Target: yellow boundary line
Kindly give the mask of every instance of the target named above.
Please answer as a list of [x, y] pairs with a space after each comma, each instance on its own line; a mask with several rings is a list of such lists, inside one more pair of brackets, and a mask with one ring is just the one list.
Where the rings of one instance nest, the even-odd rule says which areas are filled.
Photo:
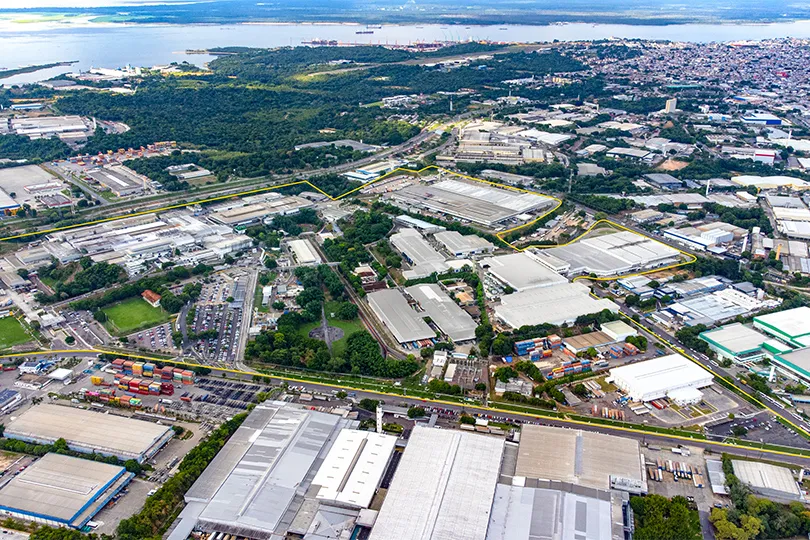
[[[520, 187], [502, 184], [451, 171], [434, 165], [417, 170], [398, 168], [337, 196], [333, 197], [308, 180], [303, 180], [185, 203], [181, 203], [156, 209], [115, 216], [78, 224], [0, 238], [3, 241], [45, 234], [150, 214], [249, 195], [299, 185], [306, 185], [324, 195], [333, 201], [338, 201], [375, 183], [397, 174], [410, 174], [419, 175], [429, 170], [434, 170], [503, 189], [536, 195], [555, 201], [555, 205], [549, 210], [530, 222], [496, 233], [495, 236], [506, 245], [519, 252], [532, 248], [542, 249], [565, 246], [576, 242], [602, 223], [639, 235], [679, 252], [687, 257], [686, 261], [650, 270], [608, 277], [577, 276], [574, 280], [587, 279], [594, 281], [606, 281], [659, 272], [692, 264], [697, 261], [697, 257], [689, 253], [632, 230], [618, 223], [607, 219], [599, 220], [580, 235], [565, 244], [553, 245], [531, 245], [520, 248], [502, 238], [508, 234], [531, 226], [550, 215], [562, 206], [563, 201], [558, 198]], [[621, 313], [622, 316], [652, 335], [673, 349], [719, 378], [736, 387], [734, 383], [720, 376], [665, 339]], [[797, 430], [809, 436], [808, 432], [784, 416], [745, 391], [738, 387], [740, 391], [772, 414], [776, 415]], [[172, 360], [173, 362], [194, 367], [199, 366], [242, 374], [250, 374], [250, 372], [205, 366]], [[613, 429], [618, 429], [641, 434], [650, 434], [651, 432], [629, 428], [609, 426]], [[126, 356], [157, 361], [167, 361], [159, 359], [127, 353]], [[559, 421], [588, 425], [602, 425], [560, 418]], [[706, 441], [712, 444], [723, 445], [734, 448], [750, 448], [726, 443], [720, 443]], [[40, 353], [78, 353], [82, 350], [68, 351], [40, 351]], [[298, 382], [312, 382], [290, 377], [275, 377], [280, 379]], [[119, 352], [109, 352], [99, 349], [82, 352], [102, 352], [125, 355]], [[489, 408], [468, 406], [485, 410], [505, 410]], [[25, 356], [26, 352], [18, 355], [6, 355], [1, 357]], [[437, 403], [456, 403], [437, 400], [428, 400]], [[374, 392], [383, 395], [400, 396], [381, 392]], [[798, 454], [782, 453], [798, 457], [805, 457]], [[369, 391], [357, 387], [357, 391]], [[684, 440], [695, 440], [683, 436]], [[675, 438], [679, 436], [666, 435]]]
[[[99, 354], [110, 354], [151, 361], [175, 364], [191, 368], [200, 367], [216, 371], [249, 376], [258, 376], [298, 383], [343, 388], [349, 390], [390, 397], [410, 399], [477, 410], [490, 413], [495, 411], [543, 420], [550, 420], [574, 425], [601, 428], [639, 435], [665, 438], [718, 447], [764, 453], [806, 459], [810, 459], [810, 456], [779, 450], [740, 445], [667, 433], [661, 433], [608, 424], [594, 423], [581, 420], [543, 415], [532, 411], [523, 412], [495, 407], [486, 407], [478, 405], [392, 393], [369, 389], [353, 387], [349, 384], [336, 384], [328, 382], [321, 382], [281, 375], [259, 373], [228, 368], [217, 367], [172, 359], [168, 359], [101, 349], [77, 349], [69, 350], [40, 351], [32, 354], [70, 354], [74, 355]], [[26, 357], [33, 353], [0, 354], [0, 358]]]

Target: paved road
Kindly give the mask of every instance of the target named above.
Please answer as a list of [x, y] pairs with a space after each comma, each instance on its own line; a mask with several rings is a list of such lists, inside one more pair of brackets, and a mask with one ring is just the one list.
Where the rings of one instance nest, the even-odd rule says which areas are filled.
[[[423, 131], [401, 144], [352, 162], [326, 168], [286, 175], [245, 179], [199, 189], [193, 192], [183, 192], [163, 195], [140, 200], [109, 204], [101, 208], [90, 208], [79, 215], [88, 221], [105, 218], [117, 213], [124, 218], [129, 212], [151, 211], [176, 204], [184, 203], [191, 204], [195, 201], [262, 188], [294, 181], [306, 180], [315, 176], [349, 171], [377, 161], [386, 159], [396, 154], [407, 152], [426, 141], [437, 136], [433, 131]], [[30, 222], [23, 223], [7, 223], [13, 226], [8, 235], [21, 234], [24, 226], [26, 231], [31, 229]], [[33, 228], [39, 230], [49, 230], [53, 225], [47, 224]], [[465, 115], [458, 115], [454, 121], [461, 119]]]

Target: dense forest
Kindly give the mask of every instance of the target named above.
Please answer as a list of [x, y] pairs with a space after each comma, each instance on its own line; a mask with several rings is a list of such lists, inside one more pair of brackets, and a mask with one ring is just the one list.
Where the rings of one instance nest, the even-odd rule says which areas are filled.
[[[436, 93], [468, 88], [479, 91], [483, 97], [497, 97], [504, 93], [495, 86], [505, 79], [581, 70], [580, 62], [556, 52], [514, 52], [453, 69], [417, 62], [433, 56], [370, 46], [325, 48], [240, 49], [237, 54], [223, 55], [211, 63], [211, 74], [182, 77], [146, 77], [135, 94], [125, 95], [87, 91], [72, 92], [58, 100], [60, 113], [87, 115], [125, 123], [132, 129], [120, 134], [96, 133], [85, 147], [91, 153], [113, 149], [145, 146], [156, 141], [171, 140], [199, 149], [197, 163], [223, 177], [229, 174], [248, 177], [311, 168], [327, 167], [359, 158], [359, 153], [347, 148], [327, 147], [294, 151], [295, 144], [351, 138], [378, 145], [398, 145], [419, 133], [420, 127], [397, 117], [393, 111], [376, 106], [383, 97], [404, 94], [431, 96], [437, 111], [446, 112], [446, 99]], [[493, 49], [490, 45], [466, 44], [441, 50], [441, 55], [483, 52]], [[137, 169], [148, 169], [173, 189], [184, 187], [161, 170], [136, 160], [131, 164]], [[589, 95], [602, 89], [600, 82], [587, 88], [578, 84], [562, 89], [565, 93]], [[533, 99], [559, 97], [559, 89], [527, 90]], [[46, 152], [57, 158], [65, 149], [60, 146]], [[429, 102], [423, 112], [429, 114], [432, 109]]]

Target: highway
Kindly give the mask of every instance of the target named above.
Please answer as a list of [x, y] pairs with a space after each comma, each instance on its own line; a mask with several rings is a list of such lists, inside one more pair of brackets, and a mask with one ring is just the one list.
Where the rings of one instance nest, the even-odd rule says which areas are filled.
[[[119, 214], [116, 218], [123, 218], [135, 212], [156, 212], [162, 209], [176, 205], [189, 206], [201, 201], [217, 197], [227, 197], [247, 191], [266, 190], [292, 182], [303, 182], [313, 177], [329, 174], [337, 174], [355, 169], [374, 162], [386, 159], [397, 154], [405, 153], [417, 146], [437, 136], [434, 131], [423, 130], [417, 135], [399, 145], [388, 148], [355, 161], [317, 170], [293, 173], [288, 175], [244, 179], [201, 187], [193, 191], [178, 192], [129, 201], [107, 204], [102, 207], [93, 207], [75, 214], [89, 221], [96, 219], [110, 219], [112, 214]], [[27, 236], [51, 230], [52, 224], [32, 226], [32, 219], [2, 223], [11, 227], [6, 231], [7, 237], [18, 237], [23, 234]], [[452, 121], [460, 121], [465, 115], [456, 116]], [[83, 226], [78, 224], [65, 229]]]
[[[750, 448], [717, 441], [696, 439], [684, 436], [664, 435], [642, 431], [642, 426], [634, 427], [612, 426], [567, 418], [559, 419], [540, 416], [544, 413], [538, 409], [537, 414], [521, 413], [498, 409], [497, 404], [488, 407], [476, 404], [462, 404], [443, 400], [439, 398], [431, 399], [404, 396], [385, 392], [353, 388], [349, 383], [343, 384], [337, 380], [335, 384], [315, 383], [291, 377], [273, 376], [264, 375], [272, 380], [274, 384], [286, 383], [301, 387], [308, 391], [318, 392], [328, 394], [341, 390], [354, 393], [357, 400], [365, 398], [382, 400], [392, 404], [416, 405], [452, 411], [456, 415], [462, 412], [489, 417], [498, 421], [518, 423], [532, 423], [557, 427], [579, 429], [632, 438], [644, 444], [663, 446], [676, 446], [680, 444], [693, 447], [698, 447], [716, 453], [725, 453], [757, 459], [777, 459], [782, 462], [804, 467], [810, 467], [810, 456], [805, 457], [795, 453], [765, 448]], [[21, 357], [38, 357], [49, 356], [62, 358], [94, 356], [106, 350], [63, 350], [61, 351], [41, 351], [0, 356], [0, 358]], [[242, 370], [205, 366], [221, 372], [227, 372], [230, 376], [248, 380], [259, 373], [249, 368]], [[132, 353], [131, 357], [161, 362], [162, 359]], [[192, 367], [198, 364], [187, 364]]]

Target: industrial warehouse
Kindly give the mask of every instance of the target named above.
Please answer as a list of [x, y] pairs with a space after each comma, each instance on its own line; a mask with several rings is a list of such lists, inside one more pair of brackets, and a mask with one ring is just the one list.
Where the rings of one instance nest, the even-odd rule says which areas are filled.
[[753, 323], [754, 328], [783, 341], [794, 347], [805, 347], [810, 345], [810, 307], [803, 306], [796, 308], [755, 317], [754, 316]]
[[231, 200], [211, 206], [209, 210], [211, 219], [217, 223], [233, 227], [249, 225], [277, 215], [287, 215], [296, 213], [301, 209], [313, 207], [313, 202], [298, 196], [286, 196], [277, 192], [271, 192], [263, 194], [254, 195]]
[[436, 334], [417, 312], [412, 309], [407, 300], [399, 290], [393, 289], [385, 289], [368, 294], [367, 300], [376, 317], [382, 322], [400, 344], [410, 344], [421, 341], [434, 339]]
[[262, 540], [293, 537], [317, 540], [365, 538], [372, 540], [437, 540], [457, 538], [468, 540], [533, 540], [539, 538], [620, 538], [629, 525], [628, 495], [648, 492], [638, 441], [584, 431], [524, 424], [519, 444], [468, 429], [446, 430], [416, 424], [406, 439], [358, 429], [358, 420], [286, 402], [264, 402], [255, 408], [185, 495], [186, 505], [169, 531], [168, 540], [235, 537]]
[[406, 288], [405, 292], [413, 298], [422, 307], [433, 322], [449, 339], [456, 343], [474, 340], [476, 324], [469, 314], [463, 310], [436, 284], [421, 284]]
[[248, 236], [233, 232], [231, 228], [215, 224], [184, 210], [178, 210], [159, 215], [153, 214], [122, 219], [100, 224], [53, 233], [40, 245], [15, 252], [15, 258], [23, 265], [34, 268], [50, 264], [53, 257], [62, 263], [72, 262], [86, 255], [98, 263], [102, 261], [121, 265], [130, 276], [143, 272], [159, 257], [168, 257], [180, 264], [194, 264], [221, 260], [226, 255], [249, 247], [253, 244]]
[[[266, 402], [256, 407], [185, 495], [186, 505], [169, 536], [168, 540], [185, 540], [194, 531], [229, 534], [256, 539], [282, 538], [289, 534], [310, 538], [347, 538], [357, 526], [371, 526], [366, 510], [376, 492], [394, 449], [396, 437], [348, 429], [358, 424], [337, 415], [301, 408], [291, 404]], [[330, 529], [335, 536], [318, 536]]]
[[458, 431], [438, 430], [416, 426], [410, 436], [408, 444], [371, 533], [370, 540], [409, 540], [462, 538], [466, 540], [485, 540], [500, 465], [504, 450], [504, 440]]
[[107, 456], [113, 456], [125, 461], [133, 459], [139, 462], [144, 462], [159, 451], [174, 436], [174, 430], [169, 426], [71, 407], [51, 404], [41, 404], [29, 409], [6, 425], [4, 433], [5, 438], [14, 439], [37, 444], [51, 444], [60, 439], [64, 439], [72, 450], [84, 453], [95, 453]]
[[[567, 266], [561, 273], [569, 275], [594, 274], [599, 277], [615, 276], [639, 270], [663, 266], [677, 262], [679, 257], [678, 251], [664, 244], [630, 231], [623, 231], [580, 239], [568, 245], [541, 250], [539, 250], [539, 261], [544, 262], [546, 257], [552, 257], [565, 262]], [[554, 264], [551, 268], [558, 269], [560, 265]]]
[[93, 170], [88, 171], [87, 175], [99, 184], [110, 191], [118, 197], [124, 197], [147, 191], [152, 182], [147, 177], [139, 175], [127, 167], [118, 165], [119, 166], [106, 166]]
[[697, 364], [678, 354], [672, 354], [634, 364], [629, 364], [611, 369], [608, 379], [632, 399], [639, 402], [648, 402], [663, 398], [668, 398], [679, 405], [685, 405], [698, 403], [704, 398], [700, 389], [711, 385], [713, 381], [712, 375]]
[[567, 279], [539, 261], [532, 253], [522, 252], [481, 259], [480, 265], [504, 287], [510, 287], [518, 292], [541, 287], [547, 287], [563, 283], [567, 283]]
[[736, 363], [759, 361], [765, 354], [763, 347], [770, 340], [764, 335], [751, 328], [740, 323], [734, 323], [701, 333], [700, 338], [707, 342], [712, 350], [716, 352], [721, 359], [728, 359]]
[[596, 299], [590, 295], [590, 290], [585, 284], [564, 282], [552, 286], [513, 293], [501, 296], [500, 303], [494, 307], [494, 312], [498, 320], [513, 328], [519, 328], [526, 325], [534, 325], [546, 323], [557, 325], [575, 322], [579, 316], [601, 312], [606, 309], [614, 313], [618, 312], [619, 308], [613, 301], [606, 299]]
[[435, 273], [444, 273], [450, 268], [445, 262], [446, 258], [435, 250], [415, 228], [404, 228], [390, 237], [390, 242], [406, 259], [410, 265], [410, 269], [404, 270], [402, 275], [406, 279], [419, 279]]
[[123, 467], [54, 453], [48, 453], [0, 488], [0, 513], [44, 525], [81, 529], [116, 495], [135, 477]]
[[414, 185], [385, 195], [385, 199], [406, 210], [427, 211], [449, 216], [488, 227], [494, 227], [500, 223], [516, 218], [524, 222], [533, 218], [530, 212], [551, 208], [555, 200], [542, 195], [492, 187], [455, 180], [441, 180], [429, 185]]

